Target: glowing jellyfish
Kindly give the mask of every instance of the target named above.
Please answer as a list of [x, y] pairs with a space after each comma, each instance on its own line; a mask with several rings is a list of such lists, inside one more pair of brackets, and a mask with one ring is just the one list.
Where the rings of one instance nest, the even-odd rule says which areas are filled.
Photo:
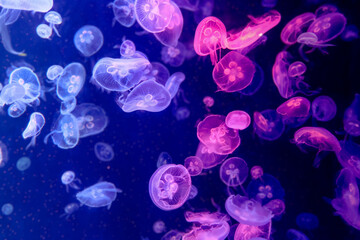
[[252, 179], [254, 180], [258, 179], [262, 177], [264, 173], [262, 167], [260, 166], [253, 166], [250, 171]]
[[281, 40], [286, 44], [291, 45], [296, 43], [299, 35], [307, 30], [310, 25], [315, 19], [316, 18], [315, 14], [308, 12], [302, 14], [297, 16], [287, 23], [285, 27], [283, 29], [280, 36], [281, 36]]
[[186, 119], [189, 118], [190, 114], [190, 110], [186, 107], [185, 106], [177, 108], [173, 114], [175, 117], [177, 121], [181, 121]]
[[154, 221], [153, 227], [153, 231], [158, 234], [162, 233], [166, 231], [166, 226], [164, 222], [160, 220], [159, 220], [155, 222]]
[[17, 101], [15, 102], [9, 106], [8, 111], [8, 115], [13, 118], [15, 118], [19, 117], [25, 112], [27, 107], [26, 104], [21, 101]]
[[322, 48], [330, 46], [335, 46], [331, 44], [323, 43], [319, 42], [319, 38], [318, 37], [315, 33], [311, 32], [306, 32], [301, 34], [300, 34], [297, 39], [297, 42], [302, 45], [299, 48], [299, 52], [302, 57], [305, 61], [309, 61], [309, 60], [305, 55], [303, 51], [303, 47], [306, 46], [313, 48], [305, 53], [310, 53], [314, 51], [317, 48], [319, 48], [321, 52], [326, 53], [328, 53], [323, 49]]
[[49, 137], [51, 136], [53, 143], [62, 149], [67, 149], [74, 148], [77, 144], [79, 140], [79, 129], [77, 119], [71, 114], [62, 114], [64, 115], [60, 115], [54, 123], [52, 127], [52, 131], [44, 138], [44, 143], [47, 143]]
[[112, 7], [114, 15], [114, 20], [118, 21], [122, 26], [130, 28], [135, 22], [137, 20], [135, 19], [134, 4], [135, 0], [114, 0], [114, 2], [107, 5], [110, 7]]
[[305, 213], [300, 213], [296, 218], [296, 223], [299, 228], [306, 230], [313, 230], [319, 227], [319, 221], [317, 216], [311, 213], [303, 212]]
[[178, 67], [182, 65], [184, 63], [186, 50], [185, 46], [180, 42], [177, 42], [179, 43], [175, 46], [164, 46], [161, 51], [161, 58], [164, 63], [168, 64], [173, 67]]
[[188, 172], [189, 172], [190, 176], [195, 176], [200, 175], [203, 169], [203, 164], [202, 160], [198, 157], [194, 156], [189, 156], [191, 157], [187, 157], [184, 161], [184, 167], [187, 168]]
[[246, 129], [250, 124], [251, 123], [251, 119], [249, 115], [249, 114], [244, 111], [238, 110], [237, 110], [230, 112], [226, 117], [225, 122], [226, 126], [233, 129], [242, 130]]
[[223, 182], [228, 186], [229, 186], [233, 187], [238, 186], [244, 183], [248, 176], [249, 170], [246, 161], [241, 158], [237, 157], [232, 157], [223, 162], [220, 168], [220, 177]]
[[192, 185], [191, 184], [190, 194], [189, 192], [188, 200], [194, 199], [198, 194], [198, 190], [196, 186]]
[[237, 130], [229, 128], [225, 125], [225, 116], [219, 115], [209, 115], [202, 121], [198, 124], [197, 129], [197, 136], [200, 141], [208, 148], [208, 152], [213, 152], [217, 154], [223, 155], [227, 155], [233, 153], [240, 144], [240, 138]]
[[283, 199], [285, 194], [284, 190], [280, 183], [276, 178], [269, 174], [263, 174], [260, 178], [254, 179], [248, 184], [247, 188], [247, 192], [250, 198], [252, 198], [265, 204], [274, 199]]
[[58, 31], [55, 26], [56, 25], [58, 25], [62, 23], [62, 18], [60, 14], [58, 12], [54, 11], [50, 11], [46, 13], [44, 17], [45, 21], [47, 21], [50, 25], [50, 27], [54, 30], [56, 34], [60, 37], [60, 35]]
[[77, 185], [80, 184], [82, 184], [81, 183], [80, 179], [76, 178], [75, 173], [72, 171], [67, 171], [62, 174], [61, 179], [62, 185], [63, 183], [66, 187], [66, 191], [69, 192], [69, 187], [70, 187], [77, 190], [81, 188]]
[[165, 152], [161, 152], [158, 158], [157, 163], [157, 168], [158, 168], [164, 165], [171, 164], [173, 161], [169, 153]]
[[59, 217], [65, 217], [65, 219], [68, 219], [71, 215], [72, 214], [80, 208], [78, 207], [80, 207], [78, 203], [71, 203], [67, 204], [64, 208], [64, 213]]
[[211, 16], [203, 19], [198, 25], [196, 29], [194, 41], [194, 48], [196, 53], [201, 56], [205, 56], [210, 55], [212, 64], [214, 65], [217, 63], [218, 59], [216, 51], [222, 48], [226, 48], [226, 30], [225, 26], [222, 21], [215, 17]]
[[25, 96], [20, 100], [25, 103], [30, 103], [36, 100], [40, 95], [41, 88], [39, 80], [37, 76], [30, 68], [26, 67], [22, 67], [15, 69], [11, 74], [9, 80], [10, 78], [9, 84], [16, 83], [22, 85], [25, 89]]
[[21, 158], [17, 160], [16, 165], [17, 169], [20, 171], [24, 171], [30, 167], [31, 165], [31, 160], [27, 157], [21, 157]]
[[222, 58], [215, 66], [213, 72], [213, 78], [215, 82], [221, 91], [230, 92], [234, 92], [239, 91], [247, 87], [251, 82], [254, 76], [255, 71], [255, 67], [252, 61], [245, 56], [235, 51], [231, 51]]
[[135, 4], [134, 6], [136, 19], [140, 26], [147, 31], [152, 33], [156, 33], [164, 31], [171, 21], [171, 17], [175, 9], [170, 3], [170, 1], [162, 1], [140, 0], [135, 0]]
[[11, 83], [13, 84], [9, 84], [5, 85], [0, 93], [0, 105], [2, 106], [6, 104], [11, 104], [17, 101], [22, 99], [25, 95], [25, 90], [24, 86], [17, 83]]
[[255, 94], [260, 88], [262, 85], [264, 81], [264, 72], [261, 66], [254, 62], [255, 67], [255, 71], [253, 79], [249, 85], [246, 88], [239, 91], [242, 95], [251, 96]]
[[341, 151], [337, 154], [337, 158], [339, 162], [344, 168], [348, 168], [349, 169], [353, 172], [354, 176], [360, 179], [360, 145], [359, 145], [354, 142], [350, 140], [343, 140], [345, 141], [340, 141]]
[[0, 168], [4, 167], [9, 159], [8, 156], [8, 150], [6, 145], [1, 141], [0, 142]]
[[46, 73], [47, 78], [52, 81], [59, 77], [62, 73], [63, 73], [64, 69], [62, 66], [58, 65], [53, 65], [49, 67]]
[[149, 184], [149, 193], [152, 200], [155, 205], [161, 209], [167, 211], [176, 209], [182, 206], [188, 198], [190, 192], [191, 186], [191, 179], [190, 175], [185, 167], [181, 165], [169, 164], [160, 167], [154, 172], [150, 179]]
[[48, 12], [53, 6], [53, 0], [40, 0], [32, 1], [26, 4], [21, 0], [1, 0], [0, 2], [0, 6], [4, 8], [15, 9], [29, 11], [44, 12]]
[[58, 77], [56, 85], [56, 92], [58, 97], [62, 100], [66, 100], [77, 96], [84, 84], [86, 75], [86, 71], [83, 65], [79, 63], [75, 62], [67, 65], [64, 69], [61, 75]]
[[122, 109], [125, 112], [132, 112], [138, 110], [143, 110], [151, 112], [159, 112], [163, 110], [168, 107], [171, 101], [171, 97], [169, 93], [164, 86], [159, 84], [152, 80], [147, 81], [143, 82], [136, 86], [129, 94], [123, 104]]
[[72, 98], [67, 98], [67, 99], [61, 102], [60, 111], [61, 114], [66, 114], [70, 113], [75, 109], [77, 102], [76, 98], [74, 97], [70, 97]]
[[264, 207], [271, 211], [274, 216], [278, 216], [285, 212], [285, 204], [283, 200], [279, 199], [272, 199], [274, 200], [270, 200], [266, 205], [265, 203]]
[[107, 209], [110, 209], [112, 202], [116, 199], [117, 195], [117, 193], [121, 193], [123, 191], [121, 190], [116, 188], [115, 184], [108, 182], [104, 181], [95, 184], [86, 188], [80, 192], [77, 193], [76, 196], [77, 199], [80, 203], [89, 207], [107, 207]]
[[323, 5], [322, 5], [316, 9], [315, 14], [317, 17], [318, 19], [321, 16], [331, 13], [333, 13], [338, 12], [338, 11], [337, 7], [331, 4], [325, 4]]
[[99, 51], [103, 44], [103, 35], [99, 28], [95, 26], [91, 25], [86, 25], [82, 27], [75, 33], [74, 38], [74, 42], [76, 49], [86, 57], [89, 57], [93, 55]]
[[314, 166], [317, 167], [320, 165], [321, 156], [320, 158], [319, 154], [320, 152], [325, 151], [332, 151], [336, 153], [340, 152], [341, 148], [340, 144], [337, 138], [327, 130], [325, 128], [317, 127], [303, 127], [296, 131], [294, 135], [294, 141], [297, 145], [304, 144], [318, 149], [318, 152], [316, 157], [314, 161]]
[[293, 229], [289, 229], [286, 234], [286, 239], [291, 240], [309, 240], [309, 238], [303, 233], [297, 230]]
[[42, 129], [45, 124], [45, 118], [42, 113], [38, 112], [35, 112], [31, 114], [29, 122], [25, 130], [23, 131], [22, 136], [25, 139], [31, 137], [31, 142], [27, 145], [26, 149], [27, 149], [31, 146], [35, 146], [36, 142], [36, 138], [40, 133]]
[[44, 39], [50, 39], [50, 38], [52, 34], [52, 28], [49, 26], [45, 24], [39, 24], [36, 29], [36, 32], [38, 36]]
[[344, 125], [344, 129], [349, 135], [354, 136], [360, 136], [360, 94], [355, 94], [355, 97], [353, 101], [349, 107], [345, 110], [343, 121]]
[[314, 99], [311, 106], [312, 110], [312, 115], [316, 120], [321, 121], [328, 121], [332, 120], [335, 116], [337, 111], [337, 107], [336, 104], [333, 99], [328, 96], [318, 96], [318, 97]]
[[269, 109], [261, 112], [254, 112], [254, 124], [253, 124], [255, 132], [260, 138], [271, 141], [278, 139], [282, 134], [284, 131], [285, 127], [280, 114], [279, 114], [274, 110]]
[[355, 25], [347, 25], [345, 28], [345, 29], [341, 35], [342, 40], [346, 41], [347, 42], [353, 41], [359, 38], [359, 30], [357, 26]]
[[120, 55], [123, 57], [127, 58], [131, 57], [135, 54], [136, 50], [136, 47], [133, 41], [129, 40], [125, 40], [120, 46]]
[[234, 236], [234, 240], [265, 240], [270, 239], [271, 229], [271, 222], [261, 226], [256, 226], [240, 223], [237, 227]]
[[295, 61], [297, 62], [294, 62], [289, 65], [288, 72], [289, 77], [297, 77], [303, 75], [306, 71], [306, 66], [303, 62], [299, 61]]
[[12, 213], [14, 209], [13, 205], [11, 203], [7, 203], [3, 205], [1, 209], [2, 213], [7, 216], [12, 214]]
[[208, 110], [209, 112], [209, 108], [211, 108], [214, 104], [215, 102], [213, 98], [209, 96], [205, 96], [203, 99], [203, 104], [204, 102], [205, 106]]
[[225, 208], [228, 214], [233, 218], [240, 223], [255, 226], [261, 226], [266, 224], [270, 222], [273, 216], [271, 211], [261, 206], [261, 203], [243, 196], [239, 195], [232, 195], [227, 198], [225, 204]]
[[165, 85], [166, 90], [169, 92], [171, 98], [174, 98], [176, 94], [177, 94], [181, 83], [184, 81], [186, 77], [184, 73], [180, 72], [175, 72], [177, 73], [172, 74], [167, 81]]
[[226, 159], [227, 155], [220, 155], [213, 152], [209, 150], [209, 149], [207, 146], [200, 142], [197, 149], [196, 156], [200, 158], [202, 160], [204, 169], [209, 169], [216, 166], [216, 165], [220, 164]]
[[101, 142], [99, 142], [95, 144], [94, 149], [95, 154], [98, 159], [105, 162], [111, 161], [114, 157], [114, 153], [113, 149], [109, 144]]
[[280, 105], [276, 110], [280, 115], [287, 117], [297, 117], [295, 118], [305, 117], [309, 116], [310, 108], [311, 105], [309, 100], [303, 97], [293, 97]]

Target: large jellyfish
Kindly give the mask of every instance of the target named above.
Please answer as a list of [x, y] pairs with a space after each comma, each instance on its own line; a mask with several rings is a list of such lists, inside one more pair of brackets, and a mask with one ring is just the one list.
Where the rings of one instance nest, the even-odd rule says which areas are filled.
[[86, 25], [82, 27], [75, 33], [73, 40], [76, 48], [76, 49], [86, 57], [89, 57], [93, 55], [99, 51], [103, 44], [104, 39], [101, 30], [95, 26], [91, 25]]
[[53, 0], [40, 0], [24, 2], [23, 0], [0, 0], [0, 6], [4, 8], [13, 9], [23, 10], [27, 11], [46, 12], [48, 12], [53, 6]]
[[316, 18], [315, 14], [308, 12], [302, 14], [297, 16], [287, 23], [283, 29], [281, 33], [281, 39], [285, 44], [290, 45], [295, 44], [299, 35], [307, 30], [310, 25], [315, 19]]
[[16, 83], [22, 85], [25, 89], [25, 96], [20, 100], [25, 103], [30, 103], [35, 101], [40, 95], [41, 88], [39, 80], [37, 76], [30, 68], [26, 67], [22, 67], [15, 69], [11, 74], [9, 80], [9, 84]]
[[79, 63], [75, 62], [71, 63], [65, 67], [61, 75], [58, 77], [56, 87], [57, 96], [62, 100], [66, 100], [70, 98], [76, 97], [82, 88], [84, 84], [86, 75], [86, 71], [83, 65]]
[[42, 129], [45, 124], [45, 118], [42, 113], [38, 112], [35, 112], [31, 114], [29, 123], [28, 124], [25, 130], [23, 131], [22, 136], [25, 139], [31, 137], [31, 142], [27, 145], [26, 149], [27, 149], [31, 146], [35, 146], [36, 142], [36, 138], [40, 133]]

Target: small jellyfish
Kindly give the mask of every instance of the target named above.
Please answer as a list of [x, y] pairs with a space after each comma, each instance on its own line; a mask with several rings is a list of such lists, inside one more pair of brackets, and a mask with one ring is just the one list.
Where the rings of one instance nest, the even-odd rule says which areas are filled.
[[105, 162], [111, 161], [114, 157], [114, 153], [113, 149], [109, 144], [102, 142], [97, 142], [94, 147], [94, 151], [97, 158], [102, 161]]
[[268, 202], [268, 203], [264, 205], [264, 207], [270, 210], [274, 216], [280, 216], [283, 212], [284, 214], [285, 208], [285, 204], [283, 200], [279, 199], [274, 199]]
[[261, 178], [263, 175], [264, 174], [263, 169], [261, 166], [253, 166], [250, 171], [252, 179], [255, 180]]
[[103, 41], [104, 41], [103, 35], [100, 29], [95, 26], [91, 25], [86, 25], [82, 27], [75, 33], [74, 38], [74, 42], [76, 49], [86, 57], [89, 57], [93, 55], [98, 52], [103, 45]]
[[210, 111], [210, 109], [214, 104], [215, 102], [213, 98], [209, 96], [205, 96], [203, 99], [203, 104], [204, 102], [205, 108], [208, 110], [206, 111]]
[[177, 73], [172, 74], [167, 81], [165, 85], [165, 89], [169, 92], [171, 98], [174, 98], [175, 96], [178, 92], [180, 85], [185, 79], [186, 77], [184, 73], [180, 72], [175, 72]]
[[297, 77], [303, 75], [306, 71], [307, 70], [306, 66], [303, 62], [299, 61], [296, 61], [289, 65], [288, 72], [289, 77]]
[[16, 166], [19, 171], [24, 171], [30, 167], [31, 165], [31, 160], [27, 157], [22, 157], [16, 162]]
[[286, 234], [286, 239], [289, 240], [309, 240], [309, 238], [303, 233], [297, 230], [293, 229], [289, 229]]
[[200, 142], [197, 149], [196, 154], [196, 156], [200, 158], [202, 160], [204, 169], [209, 169], [216, 166], [220, 164], [226, 159], [227, 155], [220, 155], [215, 153], [211, 151], [209, 151], [209, 149], [207, 146]]
[[303, 212], [304, 213], [300, 213], [296, 218], [296, 223], [299, 228], [305, 230], [313, 230], [319, 227], [319, 221], [317, 216], [311, 213]]
[[164, 46], [161, 51], [161, 60], [166, 64], [168, 64], [173, 67], [178, 67], [182, 65], [184, 63], [185, 59], [186, 48], [185, 47], [181, 42], [177, 42], [179, 43], [175, 46]]
[[350, 135], [355, 137], [360, 136], [360, 94], [355, 94], [355, 97], [353, 101], [349, 107], [345, 110], [343, 121], [344, 126], [344, 130]]
[[157, 168], [158, 168], [164, 165], [171, 164], [173, 161], [169, 153], [165, 152], [161, 152], [158, 158], [157, 163]]
[[77, 190], [81, 188], [77, 185], [80, 184], [82, 184], [81, 183], [80, 179], [76, 178], [75, 173], [72, 171], [67, 171], [62, 174], [61, 179], [62, 185], [63, 183], [66, 187], [66, 191], [69, 192], [69, 187], [70, 187]]
[[149, 193], [152, 200], [155, 205], [161, 209], [167, 211], [176, 209], [182, 206], [188, 198], [190, 192], [191, 186], [191, 179], [190, 175], [185, 167], [181, 165], [169, 164], [160, 167], [154, 172], [150, 179], [149, 184]]
[[191, 184], [190, 194], [189, 192], [188, 200], [194, 199], [198, 194], [198, 190], [196, 186], [192, 185]]
[[50, 24], [50, 28], [52, 28], [56, 34], [60, 37], [61, 37], [58, 31], [55, 26], [56, 25], [58, 25], [62, 23], [62, 18], [60, 14], [58, 12], [54, 11], [50, 11], [46, 13], [44, 17], [45, 21], [49, 23]]
[[[114, 0], [114, 2], [109, 4], [108, 3], [108, 7], [112, 7], [114, 15], [114, 20], [118, 21], [122, 26], [130, 28], [135, 22], [136, 21], [135, 17], [134, 6], [134, 0]], [[115, 23], [113, 20], [113, 24]]]
[[238, 110], [237, 110], [230, 112], [226, 117], [225, 122], [226, 126], [233, 129], [242, 130], [246, 129], [250, 124], [251, 123], [251, 119], [248, 113], [244, 111]]
[[2, 213], [7, 216], [12, 214], [12, 213], [14, 209], [13, 205], [11, 203], [7, 203], [3, 205], [1, 209]]
[[120, 49], [120, 55], [123, 57], [128, 58], [132, 57], [135, 53], [136, 51], [136, 47], [133, 41], [129, 40], [126, 40], [121, 44]]
[[64, 208], [64, 213], [59, 217], [65, 217], [65, 219], [68, 219], [71, 215], [72, 214], [80, 208], [78, 207], [80, 207], [78, 203], [71, 203], [67, 204]]
[[176, 109], [174, 114], [177, 121], [182, 121], [188, 118], [189, 118], [190, 114], [190, 110], [187, 107], [183, 106], [184, 107], [180, 107]]
[[255, 132], [259, 137], [266, 140], [271, 141], [278, 139], [282, 134], [283, 133], [285, 128], [281, 115], [276, 112], [275, 110], [270, 109], [259, 112], [254, 112], [254, 121], [253, 119], [254, 124], [253, 124]]
[[353, 41], [359, 38], [359, 30], [357, 26], [351, 24], [346, 26], [345, 29], [341, 35], [342, 40], [346, 41], [347, 42]]
[[318, 97], [314, 99], [311, 106], [312, 110], [312, 115], [316, 120], [321, 121], [328, 121], [332, 120], [335, 116], [337, 111], [337, 107], [336, 104], [333, 99], [328, 96], [318, 96]]
[[49, 80], [53, 81], [57, 78], [63, 73], [64, 69], [62, 66], [58, 65], [53, 65], [49, 67], [47, 71], [46, 75]]
[[166, 226], [164, 222], [160, 220], [159, 220], [155, 222], [154, 221], [153, 227], [153, 231], [158, 234], [162, 233], [166, 231]]
[[298, 36], [297, 41], [300, 45], [301, 44], [299, 48], [299, 53], [304, 60], [308, 62], [309, 60], [305, 55], [303, 51], [304, 45], [313, 48], [305, 53], [310, 53], [314, 51], [314, 50], [318, 48], [322, 53], [327, 53], [324, 49], [325, 47], [334, 46], [333, 44], [322, 43], [320, 42], [318, 37], [315, 33], [311, 32], [304, 32]]
[[4, 167], [9, 159], [8, 156], [8, 150], [6, 145], [1, 141], [0, 142], [0, 168]]
[[8, 115], [13, 118], [15, 118], [19, 117], [26, 111], [27, 105], [21, 101], [17, 101], [15, 102], [9, 106], [8, 111]]
[[35, 146], [36, 142], [36, 138], [40, 133], [42, 129], [45, 124], [45, 118], [42, 113], [38, 112], [35, 112], [31, 114], [29, 122], [25, 130], [23, 131], [22, 136], [25, 139], [31, 137], [31, 142], [27, 145], [26, 149], [27, 149], [31, 146]]
[[263, 174], [262, 176], [256, 179], [251, 180], [247, 187], [247, 192], [250, 198], [252, 198], [257, 200], [265, 204], [274, 199], [283, 199], [285, 194], [284, 190], [280, 183], [276, 178], [269, 174]]
[[244, 183], [248, 176], [249, 170], [246, 161], [241, 158], [237, 157], [233, 157], [228, 159], [223, 162], [220, 168], [220, 177], [221, 179], [227, 186], [232, 187], [238, 186]]
[[184, 167], [187, 168], [188, 172], [189, 172], [190, 176], [195, 176], [200, 175], [203, 169], [203, 163], [201, 159], [199, 157], [195, 156], [189, 156], [191, 157], [187, 157], [184, 161]]
[[58, 97], [62, 100], [66, 100], [70, 98], [76, 97], [81, 90], [84, 84], [86, 75], [86, 71], [84, 67], [81, 63], [74, 62], [69, 64], [64, 68], [64, 69], [62, 73], [58, 78], [56, 84], [56, 92]]
[[39, 24], [36, 29], [37, 35], [42, 38], [45, 39], [49, 39], [51, 37], [52, 33], [52, 28], [49, 26], [45, 24]]
[[302, 14], [297, 16], [287, 23], [283, 29], [281, 33], [281, 39], [285, 44], [290, 45], [295, 44], [297, 41], [299, 35], [307, 30], [310, 25], [316, 18], [315, 14], [308, 12]]

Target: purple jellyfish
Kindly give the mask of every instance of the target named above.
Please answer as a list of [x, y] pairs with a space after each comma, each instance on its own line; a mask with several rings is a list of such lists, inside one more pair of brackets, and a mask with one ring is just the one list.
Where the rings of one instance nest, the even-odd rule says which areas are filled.
[[335, 116], [337, 111], [337, 107], [336, 104], [333, 99], [327, 96], [318, 96], [318, 97], [314, 99], [311, 106], [312, 110], [312, 114], [315, 119], [319, 121], [328, 121], [332, 120]]
[[155, 222], [154, 221], [153, 227], [153, 231], [158, 234], [162, 233], [166, 231], [166, 227], [164, 222], [160, 220], [159, 220]]
[[176, 46], [164, 46], [161, 51], [161, 60], [166, 64], [168, 64], [173, 67], [177, 67], [181, 66], [184, 62], [185, 61], [186, 47], [180, 42], [178, 42]]
[[319, 221], [317, 216], [311, 213], [303, 212], [304, 213], [300, 213], [296, 218], [296, 223], [299, 228], [306, 230], [313, 230], [319, 227]]
[[246, 224], [240, 223], [237, 227], [234, 236], [234, 240], [265, 240], [270, 239], [271, 229], [271, 222], [261, 226], [254, 226]]
[[289, 77], [297, 77], [303, 75], [306, 71], [307, 70], [306, 66], [303, 62], [299, 61], [295, 61], [297, 62], [294, 62], [289, 65], [288, 72]]
[[255, 94], [260, 88], [262, 85], [264, 81], [264, 72], [261, 66], [254, 62], [255, 68], [256, 70], [253, 79], [249, 85], [244, 89], [238, 92], [240, 93], [247, 96], [251, 96]]
[[303, 97], [293, 97], [282, 104], [276, 109], [277, 113], [287, 117], [306, 117], [309, 115], [310, 107], [310, 101], [307, 99]]
[[249, 170], [246, 161], [241, 158], [237, 157], [232, 157], [223, 162], [220, 168], [220, 177], [223, 182], [228, 186], [229, 186], [233, 187], [238, 186], [244, 183], [248, 176]]
[[281, 33], [281, 39], [285, 44], [290, 45], [295, 44], [299, 35], [307, 30], [310, 25], [315, 19], [316, 18], [315, 14], [308, 12], [302, 14], [297, 16], [287, 23], [285, 27], [283, 29]]
[[242, 130], [246, 129], [250, 124], [251, 123], [251, 119], [248, 113], [244, 111], [238, 110], [237, 110], [230, 112], [226, 117], [225, 122], [226, 126], [233, 129]]
[[191, 157], [187, 157], [184, 161], [184, 165], [186, 169], [187, 167], [188, 173], [189, 171], [190, 176], [195, 176], [200, 175], [203, 169], [203, 163], [201, 159], [199, 157], [195, 156], [189, 156]]
[[252, 179], [255, 180], [261, 178], [263, 175], [264, 174], [263, 169], [261, 166], [253, 166], [250, 171]]
[[360, 145], [359, 145], [354, 142], [350, 140], [343, 140], [345, 141], [340, 141], [341, 150], [337, 155], [338, 160], [343, 167], [349, 169], [353, 172], [354, 176], [360, 179]]
[[269, 109], [261, 112], [254, 112], [254, 124], [253, 124], [255, 132], [260, 138], [271, 141], [278, 139], [282, 134], [284, 131], [285, 127], [283, 123], [281, 115], [279, 114], [274, 110]]
[[354, 136], [360, 136], [360, 94], [355, 94], [355, 97], [353, 101], [349, 107], [345, 110], [343, 122], [344, 124], [344, 129], [349, 135]]
[[268, 202], [268, 203], [264, 205], [264, 207], [270, 210], [274, 216], [278, 216], [282, 214], [285, 210], [285, 204], [283, 200], [279, 199], [274, 199]]

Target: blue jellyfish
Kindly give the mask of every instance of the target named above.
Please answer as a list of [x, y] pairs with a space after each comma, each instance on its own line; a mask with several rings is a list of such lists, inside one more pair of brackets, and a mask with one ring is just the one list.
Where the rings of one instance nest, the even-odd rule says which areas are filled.
[[49, 80], [53, 81], [57, 78], [63, 73], [64, 69], [62, 66], [58, 65], [53, 65], [49, 67], [47, 71], [46, 75]]
[[86, 57], [89, 57], [93, 55], [98, 52], [103, 45], [103, 40], [104, 42], [102, 31], [101, 33], [100, 29], [95, 26], [90, 25], [86, 25], [82, 27], [75, 33], [74, 40], [74, 42], [76, 49]]
[[13, 212], [14, 208], [12, 204], [11, 203], [7, 203], [3, 205], [1, 209], [2, 213], [7, 216], [11, 214]]
[[77, 101], [75, 97], [71, 97], [73, 98], [69, 98], [61, 102], [60, 113], [63, 114], [71, 113], [75, 108], [77, 103]]
[[52, 34], [52, 28], [49, 26], [45, 24], [39, 24], [36, 29], [36, 32], [39, 37], [45, 39], [50, 39], [50, 38]]
[[319, 227], [319, 221], [317, 216], [311, 213], [303, 212], [305, 213], [300, 213], [296, 218], [296, 223], [299, 228], [305, 230], [313, 230]]
[[253, 79], [249, 85], [244, 89], [239, 91], [239, 93], [240, 93], [247, 96], [251, 96], [255, 94], [260, 88], [263, 84], [264, 80], [264, 72], [261, 66], [254, 62], [255, 68], [255, 73]]
[[24, 10], [29, 11], [44, 12], [48, 12], [53, 6], [53, 0], [39, 0], [26, 2], [26, 4], [25, 5], [23, 0], [1, 0], [0, 2], [0, 6], [4, 8], [3, 9], [7, 8], [12, 9]]
[[113, 148], [108, 144], [103, 142], [99, 142], [95, 144], [94, 149], [95, 154], [98, 159], [104, 162], [106, 162], [111, 161], [114, 157], [114, 153]]
[[172, 99], [177, 93], [180, 85], [185, 79], [185, 74], [181, 72], [177, 72], [173, 74], [172, 74], [167, 81], [165, 85], [165, 87], [168, 91]]
[[189, 117], [191, 113], [188, 107], [184, 106], [176, 108], [175, 108], [173, 112], [173, 114], [175, 117], [177, 121], [182, 121], [188, 118], [189, 118]]
[[11, 83], [13, 84], [9, 84], [5, 85], [0, 93], [0, 106], [4, 106], [6, 104], [11, 104], [17, 101], [22, 99], [25, 95], [25, 90], [24, 86], [17, 83]]
[[120, 55], [123, 57], [128, 58], [132, 57], [135, 53], [136, 51], [136, 47], [133, 41], [129, 40], [126, 40], [121, 44], [120, 49]]
[[23, 131], [22, 136], [25, 140], [26, 139], [30, 137], [32, 138], [30, 143], [27, 145], [26, 149], [27, 149], [31, 146], [35, 146], [36, 142], [36, 138], [40, 133], [42, 129], [45, 124], [45, 118], [42, 113], [38, 112], [35, 112], [31, 114], [29, 123], [28, 124], [25, 130]]
[[21, 100], [22, 102], [27, 103], [31, 103], [38, 99], [40, 95], [41, 90], [41, 86], [39, 80], [37, 76], [30, 68], [26, 67], [22, 67], [15, 69], [11, 74], [9, 80], [9, 84], [16, 83], [22, 85], [25, 89], [25, 95]]
[[57, 96], [62, 100], [66, 100], [77, 96], [83, 86], [85, 81], [86, 73], [84, 66], [80, 63], [74, 62], [75, 63], [71, 63], [65, 67], [62, 73], [59, 77], [57, 81], [56, 88]]
[[26, 111], [27, 105], [21, 101], [17, 101], [15, 102], [9, 106], [8, 111], [8, 115], [13, 118], [15, 118], [19, 117]]
[[65, 219], [68, 219], [71, 215], [72, 214], [80, 208], [78, 207], [80, 207], [78, 203], [71, 203], [67, 204], [64, 208], [64, 213], [59, 217], [65, 217]]
[[165, 86], [170, 76], [169, 70], [161, 63], [157, 62], [151, 62], [151, 68], [149, 72], [149, 73], [144, 76], [142, 76], [148, 80], [151, 79], [153, 79], [157, 82]]
[[23, 156], [25, 157], [21, 157], [16, 163], [16, 166], [19, 171], [24, 171], [30, 167], [31, 166], [31, 162], [30, 158]]
[[61, 181], [66, 187], [66, 191], [69, 192], [69, 187], [70, 187], [77, 190], [81, 188], [77, 185], [80, 184], [81, 184], [81, 180], [77, 178], [76, 177], [74, 172], [69, 170], [69, 171], [64, 172], [61, 177]]

